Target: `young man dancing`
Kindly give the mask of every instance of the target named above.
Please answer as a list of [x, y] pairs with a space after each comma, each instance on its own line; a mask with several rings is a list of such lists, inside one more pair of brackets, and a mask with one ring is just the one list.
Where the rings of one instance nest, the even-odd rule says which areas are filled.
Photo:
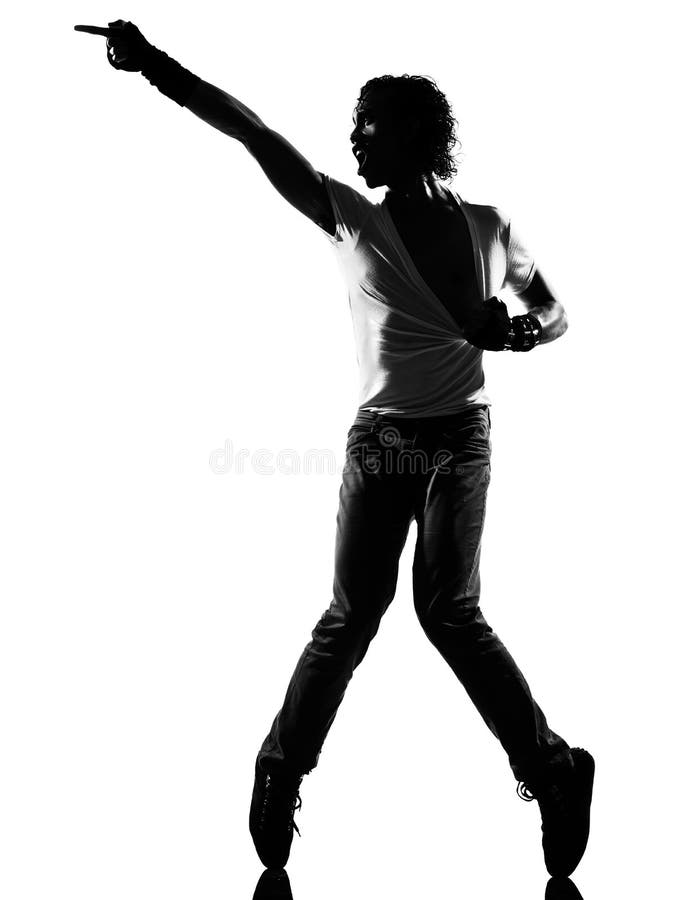
[[[346, 442], [347, 459], [339, 495], [333, 599], [316, 624], [292, 675], [286, 696], [257, 755], [249, 825], [259, 856], [267, 867], [282, 868], [289, 858], [301, 781], [314, 767], [353, 672], [363, 658], [395, 593], [399, 561], [412, 519], [418, 524], [413, 569], [414, 608], [427, 636], [458, 677], [487, 725], [503, 746], [523, 799], [539, 801], [545, 861], [551, 875], [568, 876], [578, 865], [588, 841], [594, 762], [588, 751], [570, 746], [550, 729], [519, 668], [481, 613], [479, 563], [490, 470], [490, 401], [484, 389], [483, 350], [525, 352], [561, 337], [567, 327], [567, 316], [501, 210], [468, 203], [448, 186], [454, 174], [455, 121], [445, 96], [430, 79], [409, 75], [373, 78], [361, 88], [350, 137], [359, 172], [368, 188], [388, 187], [381, 204], [316, 169], [283, 138], [234, 97], [205, 82], [148, 43], [134, 24], [119, 20], [104, 28], [77, 25], [77, 30], [106, 36], [108, 59], [115, 68], [141, 72], [160, 91], [248, 149], [278, 191], [322, 230], [334, 249], [348, 287], [360, 373], [360, 395], [357, 413]], [[529, 312], [511, 318], [497, 293], [507, 288], [516, 293]]]

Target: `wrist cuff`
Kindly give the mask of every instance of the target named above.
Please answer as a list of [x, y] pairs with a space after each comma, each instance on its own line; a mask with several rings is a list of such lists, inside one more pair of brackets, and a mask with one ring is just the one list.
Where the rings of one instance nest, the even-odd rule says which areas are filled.
[[510, 343], [510, 349], [515, 352], [528, 351], [532, 349], [540, 342], [542, 333], [542, 327], [537, 317], [529, 313], [524, 315], [512, 317], [512, 323], [513, 337]]
[[162, 93], [183, 107], [201, 79], [183, 67], [163, 51], [153, 47], [148, 53], [141, 69], [141, 74]]

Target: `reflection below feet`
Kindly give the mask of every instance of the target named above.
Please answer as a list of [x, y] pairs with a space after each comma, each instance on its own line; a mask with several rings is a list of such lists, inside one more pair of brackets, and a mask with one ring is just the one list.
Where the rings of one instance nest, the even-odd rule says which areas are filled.
[[[252, 900], [293, 900], [289, 878], [285, 869], [266, 869], [262, 874], [256, 886]], [[553, 877], [548, 882], [545, 893], [545, 900], [584, 900], [573, 881], [567, 878]]]
[[573, 881], [567, 878], [553, 877], [548, 882], [545, 894], [545, 900], [583, 900], [582, 896]]
[[289, 879], [285, 869], [266, 869], [261, 876], [258, 882], [253, 895], [253, 900], [292, 900], [292, 894]]

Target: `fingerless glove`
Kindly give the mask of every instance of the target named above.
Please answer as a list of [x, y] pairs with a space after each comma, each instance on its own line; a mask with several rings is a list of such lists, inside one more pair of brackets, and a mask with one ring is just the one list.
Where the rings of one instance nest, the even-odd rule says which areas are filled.
[[[163, 51], [150, 44], [134, 23], [122, 20], [118, 20], [109, 23], [110, 30], [115, 29], [107, 41], [107, 59], [114, 68], [129, 71], [140, 71], [145, 78], [162, 93], [183, 107], [200, 80], [199, 77], [187, 70]], [[120, 49], [122, 54], [118, 60], [115, 55]]]

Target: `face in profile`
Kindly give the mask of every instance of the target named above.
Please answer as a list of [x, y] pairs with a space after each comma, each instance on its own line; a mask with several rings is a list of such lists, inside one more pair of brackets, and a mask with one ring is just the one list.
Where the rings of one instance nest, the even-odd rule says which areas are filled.
[[358, 175], [363, 177], [368, 187], [372, 188], [389, 184], [401, 178], [416, 174], [413, 169], [413, 160], [410, 152], [417, 125], [416, 121], [408, 117], [401, 117], [396, 113], [393, 99], [389, 95], [370, 93], [356, 107], [353, 114], [354, 127], [350, 137], [358, 164]]

